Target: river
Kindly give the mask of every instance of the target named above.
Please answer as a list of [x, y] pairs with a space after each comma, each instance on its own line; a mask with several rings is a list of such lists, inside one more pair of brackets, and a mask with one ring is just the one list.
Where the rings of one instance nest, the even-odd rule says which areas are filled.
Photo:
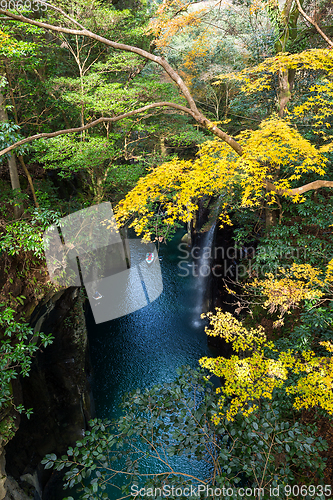
[[[93, 393], [97, 418], [111, 419], [121, 415], [119, 405], [124, 394], [138, 388], [142, 389], [159, 383], [170, 382], [176, 378], [176, 369], [182, 365], [189, 365], [194, 368], [198, 366], [198, 358], [211, 353], [207, 345], [207, 339], [204, 330], [204, 321], [200, 320], [202, 293], [205, 282], [194, 275], [192, 263], [185, 260], [186, 252], [179, 250], [180, 237], [184, 233], [178, 233], [170, 243], [160, 246], [159, 257], [163, 280], [163, 292], [159, 298], [142, 309], [123, 317], [96, 326], [90, 313], [87, 318], [91, 358], [93, 369]], [[117, 500], [118, 494], [108, 491], [109, 500]], [[181, 269], [178, 265], [181, 259]]]

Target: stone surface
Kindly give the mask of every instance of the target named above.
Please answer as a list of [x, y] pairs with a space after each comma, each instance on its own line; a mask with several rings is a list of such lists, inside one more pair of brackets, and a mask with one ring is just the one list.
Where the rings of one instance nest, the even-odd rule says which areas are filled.
[[[47, 453], [63, 454], [69, 446], [82, 437], [90, 417], [90, 390], [88, 381], [90, 370], [87, 345], [87, 334], [83, 306], [83, 298], [79, 288], [69, 288], [54, 295], [34, 311], [31, 318], [31, 324], [35, 330], [53, 334], [55, 338], [52, 344], [39, 352], [34, 360], [29, 376], [21, 379], [22, 401], [26, 408], [33, 408], [33, 414], [29, 420], [23, 414], [17, 434], [6, 446], [7, 473], [21, 486], [32, 489], [36, 498], [40, 497], [39, 493], [45, 489], [51, 492], [56, 490], [56, 485], [50, 486], [54, 480], [59, 483], [59, 474], [44, 469], [39, 463]], [[43, 500], [52, 496], [43, 494]]]
[[5, 483], [6, 479], [5, 462], [5, 453], [3, 448], [0, 448], [0, 500], [4, 499], [6, 495]]
[[12, 477], [8, 476], [6, 480], [5, 486], [6, 490], [6, 495], [3, 500], [31, 500], [34, 498], [33, 497], [26, 494], [18, 484]]

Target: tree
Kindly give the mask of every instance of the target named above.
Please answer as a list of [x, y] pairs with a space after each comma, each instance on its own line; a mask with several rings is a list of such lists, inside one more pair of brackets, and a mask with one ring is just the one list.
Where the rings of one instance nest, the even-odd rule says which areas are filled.
[[[300, 0], [295, 0], [298, 8], [299, 12], [305, 20], [312, 24], [316, 30], [325, 41], [332, 47], [333, 47], [333, 43], [318, 25], [316, 21], [312, 18], [306, 14], [306, 13], [303, 9]], [[326, 6], [324, 1], [324, 10]]]
[[[220, 221], [230, 223], [228, 214], [238, 202], [244, 207], [255, 209], [261, 208], [265, 194], [265, 187], [281, 196], [291, 197], [294, 203], [302, 201], [302, 193], [317, 187], [333, 185], [331, 181], [315, 181], [298, 188], [291, 187], [304, 174], [318, 174], [323, 176], [326, 172], [327, 158], [282, 118], [273, 117], [261, 124], [259, 129], [254, 131], [244, 131], [239, 138], [243, 153], [241, 157], [230, 151], [226, 144], [218, 140], [205, 143], [200, 149], [198, 157], [195, 161], [184, 161], [174, 160], [168, 164], [162, 165], [140, 180], [138, 184], [119, 205], [117, 216], [121, 223], [133, 219], [131, 224], [139, 234], [143, 234], [149, 237], [153, 233], [166, 233], [177, 219], [185, 222], [191, 219], [198, 207], [198, 199], [203, 196], [221, 196]], [[273, 204], [274, 200], [271, 193], [269, 203]]]
[[[330, 288], [328, 280], [321, 286], [321, 274], [312, 268], [292, 268], [287, 274], [276, 277], [268, 276], [255, 285], [262, 290], [261, 305], [279, 317], [273, 319], [285, 324], [298, 305], [308, 302], [307, 307], [301, 310], [303, 324], [299, 325], [296, 341], [296, 327], [284, 337], [285, 345], [271, 343], [259, 324], [245, 324], [230, 316], [217, 313], [210, 317], [216, 326], [215, 333], [233, 342], [236, 355], [229, 360], [201, 360], [213, 373], [225, 377], [226, 383], [217, 396], [201, 376], [191, 373], [171, 386], [136, 394], [127, 401], [126, 414], [110, 428], [101, 422], [93, 422], [84, 439], [60, 458], [50, 455], [45, 460], [46, 468], [69, 469], [65, 479], [69, 487], [83, 482], [84, 494], [87, 498], [103, 492], [104, 485], [116, 475], [147, 478], [140, 457], [152, 457], [163, 465], [161, 476], [165, 484], [176, 484], [177, 478], [189, 477], [171, 463], [173, 455], [185, 459], [188, 445], [196, 458], [210, 458], [207, 477], [195, 477], [215, 486], [236, 485], [243, 470], [243, 480], [256, 487], [266, 487], [281, 479], [287, 484], [302, 476], [300, 470], [307, 472], [320, 465], [314, 433], [300, 427], [298, 409], [312, 407], [332, 413], [331, 380], [332, 365], [331, 356], [324, 349], [332, 347], [323, 337], [319, 339], [319, 346], [304, 348], [304, 323], [312, 315], [311, 329], [321, 313], [321, 324], [332, 320], [329, 310], [321, 311], [319, 305]], [[332, 56], [327, 50], [318, 49], [290, 55], [285, 53], [269, 58], [237, 75], [220, 76], [222, 82], [238, 80], [251, 95], [278, 80], [281, 72], [309, 73], [326, 77], [315, 90], [314, 102], [307, 95], [294, 111], [289, 100], [287, 117], [272, 115], [258, 126], [241, 132], [236, 139], [223, 142], [225, 132], [203, 115], [188, 88], [167, 62], [134, 44], [105, 41], [96, 27], [95, 34], [82, 27], [72, 29], [71, 19], [66, 18], [67, 27], [56, 27], [57, 18], [50, 26], [32, 19], [40, 30], [47, 26], [56, 33], [65, 34], [72, 44], [89, 36], [93, 42], [102, 40], [109, 47], [123, 49], [135, 57], [143, 55], [166, 69], [187, 98], [187, 106], [182, 100], [155, 99], [154, 93], [144, 94], [145, 105], [137, 110], [137, 103], [143, 95], [128, 92], [123, 102], [113, 86], [113, 96], [119, 96], [113, 117], [108, 111], [109, 102], [96, 103], [96, 89], [88, 72], [81, 78], [73, 78], [71, 89], [69, 78], [56, 81], [66, 98], [78, 112], [73, 116], [82, 126], [36, 134], [34, 138], [43, 137], [55, 138], [40, 147], [41, 158], [55, 166], [60, 152], [62, 172], [78, 169], [78, 163], [90, 161], [87, 171], [94, 182], [94, 201], [101, 202], [104, 186], [97, 186], [109, 167], [108, 161], [113, 145], [110, 139], [108, 152], [101, 150], [102, 141], [92, 135], [82, 140], [62, 136], [69, 130], [83, 132], [103, 123], [110, 124], [136, 116], [143, 118], [163, 104], [185, 114], [217, 135], [217, 139], [202, 145], [198, 157], [194, 161], [174, 159], [153, 170], [146, 178], [140, 180], [137, 186], [119, 206], [118, 219], [126, 222], [133, 215], [136, 231], [149, 237], [169, 232], [179, 220], [188, 221], [195, 213], [199, 197], [219, 196], [223, 222], [230, 222], [229, 212], [242, 205], [257, 213], [264, 199], [285, 205], [288, 198], [296, 202], [306, 199], [301, 195], [317, 187], [333, 185], [322, 176], [329, 175], [329, 156], [332, 140], [328, 133], [330, 103]], [[22, 226], [11, 224], [3, 240], [5, 249], [14, 252], [21, 251]], [[320, 134], [318, 141], [301, 132], [295, 124], [296, 116], [303, 118], [305, 114], [315, 123]], [[130, 75], [120, 88], [135, 87]], [[33, 243], [28, 227], [23, 243]], [[106, 68], [111, 59], [99, 61], [99, 68]], [[119, 469], [113, 462], [113, 456], [122, 460]], [[155, 475], [145, 483], [150, 486], [156, 479]], [[120, 59], [119, 64], [125, 67], [129, 60]], [[148, 445], [142, 453], [142, 439]], [[27, 137], [23, 142], [28, 144], [34, 137]], [[16, 22], [27, 19], [17, 15]], [[88, 100], [93, 95], [92, 103], [88, 109]], [[331, 335], [330, 325], [324, 335]], [[102, 109], [107, 116], [98, 116]], [[329, 281], [330, 267], [325, 275]], [[314, 304], [316, 314], [310, 312]], [[325, 105], [320, 98], [325, 95]], [[131, 129], [132, 123], [124, 122]], [[89, 155], [97, 151], [99, 156]]]
[[59, 177], [68, 178], [79, 171], [83, 180], [82, 187], [93, 203], [101, 203], [104, 199], [106, 187], [106, 181], [113, 164], [122, 153], [115, 145], [115, 136], [108, 140], [103, 137], [90, 137], [89, 140], [81, 141], [74, 136], [69, 135], [64, 137], [55, 138], [47, 144], [43, 143], [39, 143], [34, 159], [41, 162], [50, 169], [57, 169]]
[[[227, 84], [217, 87], [212, 84], [217, 75], [235, 69], [239, 70], [247, 65], [260, 62], [264, 53], [266, 57], [272, 54], [274, 31], [264, 11], [258, 9], [258, 5], [241, 5], [235, 3], [226, 5], [195, 3], [181, 1], [177, 2], [163, 2], [150, 24], [155, 37], [158, 49], [164, 54], [183, 78], [198, 106], [216, 121], [228, 118], [232, 121], [233, 129], [240, 130], [240, 118], [251, 115], [251, 105], [244, 102], [243, 95], [240, 110], [230, 109], [230, 103], [237, 92], [236, 88]], [[229, 131], [232, 124], [228, 123]], [[227, 116], [230, 110], [232, 116]]]
[[[214, 418], [217, 422], [223, 417], [233, 420], [239, 411], [245, 416], [250, 415], [263, 400], [281, 401], [281, 403], [297, 410], [314, 409], [320, 414], [333, 415], [332, 384], [332, 356], [333, 348], [331, 341], [333, 317], [331, 304], [332, 298], [332, 259], [323, 270], [308, 263], [304, 264], [294, 263], [287, 267], [279, 267], [275, 274], [267, 273], [262, 277], [249, 280], [245, 287], [245, 302], [251, 313], [252, 319], [240, 320], [218, 308], [215, 313], [206, 313], [211, 325], [205, 329], [208, 335], [221, 337], [227, 342], [231, 343], [234, 353], [230, 359], [220, 358], [202, 358], [199, 363], [224, 380], [224, 385], [217, 390], [221, 394], [218, 410]], [[272, 327], [280, 329], [280, 339], [273, 341], [268, 339], [264, 328], [253, 319], [253, 294], [256, 309], [260, 308], [266, 318], [273, 318]], [[281, 338], [281, 328], [286, 324], [283, 334]]]

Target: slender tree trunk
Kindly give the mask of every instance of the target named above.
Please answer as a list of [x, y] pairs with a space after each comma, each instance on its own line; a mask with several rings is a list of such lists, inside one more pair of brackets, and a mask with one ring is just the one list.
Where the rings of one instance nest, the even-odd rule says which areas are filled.
[[14, 154], [9, 154], [8, 164], [10, 173], [11, 185], [13, 190], [20, 190], [20, 184], [17, 167], [16, 158]]
[[[20, 184], [17, 167], [16, 158], [14, 153], [9, 153], [8, 164], [12, 190], [20, 190]], [[3, 94], [1, 91], [2, 90], [0, 87], [0, 122], [3, 123], [8, 122], [8, 115], [5, 106], [5, 102]], [[14, 217], [19, 218], [23, 212], [23, 208], [21, 207], [16, 199], [14, 207]]]
[[[297, 24], [299, 16], [297, 5], [293, 5], [293, 0], [285, 0], [285, 3], [281, 13], [279, 11], [278, 3], [274, 8], [279, 15], [281, 26], [283, 26], [279, 39], [276, 41], [275, 46], [276, 53], [282, 52], [286, 52], [288, 43], [293, 43], [297, 36]], [[291, 97], [294, 81], [296, 71], [293, 69], [288, 69], [279, 71], [279, 76], [278, 113], [280, 117], [283, 117], [288, 103]], [[301, 0], [302, 4], [303, 0]]]
[[[12, 103], [14, 116], [16, 125], [19, 125], [17, 112], [16, 105], [12, 88], [10, 73], [9, 68], [7, 61], [5, 61], [6, 72], [6, 76], [9, 83], [9, 90], [10, 98]], [[27, 177], [34, 201], [36, 207], [39, 208], [39, 203], [38, 203], [33, 183], [31, 176], [28, 170], [24, 161], [23, 156], [19, 155], [18, 154], [18, 158], [25, 173]], [[38, 72], [36, 70], [36, 73], [40, 76]]]
[[[81, 125], [83, 128], [85, 124], [84, 117], [84, 88], [83, 77], [81, 69], [81, 66], [80, 68], [80, 83], [81, 101], [81, 108], [80, 112], [81, 118]], [[81, 134], [82, 142], [83, 140], [84, 142], [86, 133], [84, 129]]]
[[287, 105], [291, 97], [291, 93], [293, 88], [295, 74], [295, 70], [290, 69], [286, 70], [280, 71], [279, 76], [279, 109], [278, 113], [280, 117], [283, 117]]
[[24, 161], [23, 156], [19, 155], [18, 158], [25, 173], [27, 177], [28, 181], [32, 194], [36, 208], [39, 208], [39, 204], [37, 198], [33, 183], [32, 178], [28, 170]]
[[161, 154], [162, 156], [166, 156], [167, 154], [167, 149], [165, 143], [165, 138], [164, 136], [160, 136], [159, 143], [160, 141], [160, 148]]
[[272, 209], [268, 206], [266, 206], [265, 209], [265, 225], [266, 229], [268, 229], [276, 225], [277, 219], [275, 210]]
[[[265, 222], [266, 230], [276, 225], [277, 221], [276, 212], [274, 209], [272, 209], [270, 205], [266, 204], [265, 208]], [[271, 192], [268, 186], [266, 186], [266, 203], [270, 200], [267, 199], [267, 194]]]

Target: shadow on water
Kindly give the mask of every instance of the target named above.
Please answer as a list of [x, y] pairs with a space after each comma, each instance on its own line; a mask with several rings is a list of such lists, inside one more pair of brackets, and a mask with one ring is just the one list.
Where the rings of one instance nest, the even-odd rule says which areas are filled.
[[[87, 318], [92, 366], [94, 374], [93, 385], [93, 392], [97, 417], [111, 419], [121, 415], [119, 405], [125, 393], [130, 392], [138, 388], [143, 389], [161, 383], [173, 381], [176, 377], [176, 369], [183, 365], [189, 365], [194, 368], [198, 367], [198, 358], [207, 355], [211, 355], [204, 330], [204, 321], [194, 322], [194, 317], [198, 319], [198, 292], [199, 280], [191, 273], [184, 277], [178, 266], [181, 255], [178, 248], [181, 234], [177, 234], [173, 241], [161, 247], [159, 254], [163, 280], [163, 293], [157, 300], [140, 310], [129, 315], [103, 324], [95, 325], [90, 311]], [[108, 492], [110, 500], [118, 498], [114, 493]]]

